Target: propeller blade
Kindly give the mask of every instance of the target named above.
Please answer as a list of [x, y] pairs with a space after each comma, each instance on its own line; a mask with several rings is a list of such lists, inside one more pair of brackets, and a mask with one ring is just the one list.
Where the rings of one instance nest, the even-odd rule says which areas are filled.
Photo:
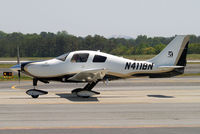
[[18, 78], [20, 84], [20, 76], [21, 78], [20, 70], [18, 70]]
[[19, 45], [17, 48], [17, 64], [20, 64], [20, 56]]
[[18, 78], [20, 84], [20, 80], [21, 74], [20, 73], [21, 69], [20, 58], [20, 53], [19, 46], [17, 46], [17, 63], [20, 67], [20, 70], [18, 70]]

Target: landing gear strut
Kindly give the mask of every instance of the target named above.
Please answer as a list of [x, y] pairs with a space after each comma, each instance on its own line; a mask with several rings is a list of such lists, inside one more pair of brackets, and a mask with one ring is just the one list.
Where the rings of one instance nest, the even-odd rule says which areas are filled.
[[48, 92], [46, 91], [35, 89], [35, 88], [37, 85], [38, 79], [37, 78], [33, 78], [33, 83], [34, 89], [28, 89], [30, 90], [26, 91], [26, 95], [27, 94], [31, 96], [33, 97], [31, 98], [38, 98], [40, 94], [41, 95], [48, 94]]
[[97, 80], [96, 82], [92, 82], [87, 84], [84, 88], [79, 88], [72, 90], [72, 94], [74, 94], [78, 96], [79, 97], [87, 98], [93, 96], [94, 95], [101, 94], [99, 92], [93, 91], [92, 90], [94, 87], [98, 82]]

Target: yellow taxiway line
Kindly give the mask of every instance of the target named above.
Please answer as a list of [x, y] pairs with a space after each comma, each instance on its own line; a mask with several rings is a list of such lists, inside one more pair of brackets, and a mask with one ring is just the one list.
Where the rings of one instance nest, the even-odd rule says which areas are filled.
[[127, 126], [75, 126], [59, 127], [4, 127], [0, 128], [0, 130], [19, 130], [24, 129], [28, 130], [35, 129], [42, 129], [40, 130], [45, 129], [91, 129], [106, 128], [191, 128], [200, 127], [200, 123], [199, 125], [143, 125]]

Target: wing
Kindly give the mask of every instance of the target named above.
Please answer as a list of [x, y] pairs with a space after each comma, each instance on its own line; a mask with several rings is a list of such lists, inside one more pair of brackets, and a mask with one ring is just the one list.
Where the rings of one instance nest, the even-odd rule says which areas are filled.
[[68, 79], [69, 80], [78, 81], [93, 82], [93, 81], [96, 82], [98, 80], [103, 79], [103, 78], [107, 72], [107, 70], [105, 69], [89, 69], [91, 70], [86, 70], [76, 74]]

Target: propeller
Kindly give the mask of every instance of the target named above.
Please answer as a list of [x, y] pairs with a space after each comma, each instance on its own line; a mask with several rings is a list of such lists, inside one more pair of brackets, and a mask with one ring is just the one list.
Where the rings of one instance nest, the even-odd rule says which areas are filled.
[[102, 82], [106, 85], [108, 85], [109, 80], [107, 79]]
[[20, 80], [21, 74], [20, 75], [21, 72], [21, 65], [20, 60], [20, 56], [19, 45], [17, 48], [17, 65], [19, 65], [20, 66], [20, 70], [18, 70], [18, 78], [20, 84]]
[[20, 75], [20, 70], [18, 70], [18, 79], [20, 84], [20, 79], [21, 73]]
[[20, 85], [20, 79], [21, 75], [20, 72], [21, 74], [21, 69], [20, 56], [19, 46], [17, 46], [17, 64], [11, 67], [10, 69], [18, 73], [18, 77], [19, 83]]

